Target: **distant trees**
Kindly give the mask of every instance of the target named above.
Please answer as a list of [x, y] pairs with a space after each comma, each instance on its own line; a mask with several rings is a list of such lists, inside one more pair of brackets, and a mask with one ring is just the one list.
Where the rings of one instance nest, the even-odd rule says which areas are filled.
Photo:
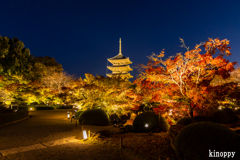
[[41, 79], [54, 73], [59, 73], [63, 71], [62, 65], [56, 62], [55, 59], [47, 56], [43, 57], [34, 57], [32, 61], [32, 80], [42, 81], [41, 80]]
[[11, 39], [9, 38], [0, 36], [0, 75], [8, 75], [6, 76], [15, 75], [20, 75], [25, 77], [23, 78], [27, 78], [30, 77], [32, 67], [30, 61], [31, 61], [33, 57], [30, 54], [30, 50], [27, 48], [25, 48], [24, 43], [16, 38]]
[[30, 50], [24, 46], [24, 43], [16, 38], [11, 39], [9, 38], [0, 36], [0, 97], [1, 95], [0, 101], [6, 104], [17, 103], [58, 103], [62, 100], [57, 96], [62, 92], [61, 88], [69, 85], [72, 81], [72, 77], [63, 71], [62, 65], [56, 62], [54, 58], [48, 57], [35, 57], [30, 54]]
[[73, 82], [73, 78], [70, 74], [69, 76], [66, 72], [56, 72], [55, 69], [53, 70], [49, 68], [48, 72], [42, 77], [40, 81], [41, 81], [42, 85], [47, 87], [51, 89], [52, 90], [56, 91], [60, 94], [62, 91], [62, 87], [70, 87], [72, 82]]
[[[228, 100], [240, 105], [240, 75], [239, 77], [240, 69], [234, 69], [235, 62], [232, 63], [223, 58], [224, 55], [230, 56], [229, 40], [209, 39], [204, 43], [197, 45], [191, 50], [185, 46], [184, 42], [181, 38], [182, 46], [188, 50], [183, 54], [178, 54], [169, 58], [164, 61], [164, 50], [158, 55], [154, 54], [149, 57], [150, 61], [147, 65], [141, 65], [143, 70], [134, 82], [134, 85], [118, 76], [112, 78], [100, 76], [95, 77], [91, 74], [85, 74], [85, 78], [76, 80], [70, 75], [63, 71], [62, 65], [56, 62], [54, 58], [46, 57], [34, 57], [30, 55], [29, 49], [25, 48], [24, 44], [16, 38], [11, 39], [0, 36], [0, 101], [6, 104], [15, 103], [24, 103], [75, 104], [83, 110], [100, 107], [109, 114], [115, 113], [119, 115], [135, 110], [147, 111], [152, 110], [157, 113], [160, 112], [166, 117], [182, 116], [203, 115], [209, 114], [216, 109], [221, 101]], [[206, 53], [200, 55], [203, 49]], [[213, 55], [217, 55], [214, 59]]]

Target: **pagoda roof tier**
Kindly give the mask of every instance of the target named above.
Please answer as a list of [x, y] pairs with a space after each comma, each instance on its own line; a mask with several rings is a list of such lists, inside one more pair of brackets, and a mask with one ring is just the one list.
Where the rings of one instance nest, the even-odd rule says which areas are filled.
[[132, 71], [132, 70], [129, 65], [118, 65], [116, 66], [107, 66], [108, 69], [112, 71]]
[[105, 75], [109, 76], [107, 77], [118, 76], [119, 75], [124, 78], [127, 77], [129, 80], [129, 78], [133, 78], [132, 74], [131, 76], [130, 73], [124, 73], [118, 74], [120, 73], [113, 74], [115, 73], [110, 73]]
[[113, 59], [109, 58], [108, 61], [113, 64], [123, 64], [124, 65], [131, 64], [133, 63], [129, 60], [128, 56], [127, 58], [121, 59]]
[[128, 58], [122, 55], [123, 54], [119, 54], [111, 58], [108, 59], [113, 60], [118, 59], [116, 60], [120, 59], [124, 59]]

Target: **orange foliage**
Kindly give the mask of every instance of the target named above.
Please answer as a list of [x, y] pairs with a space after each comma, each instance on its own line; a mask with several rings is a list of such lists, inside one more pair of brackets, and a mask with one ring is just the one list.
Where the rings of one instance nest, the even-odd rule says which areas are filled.
[[[170, 58], [165, 61], [161, 59], [164, 55], [164, 51], [155, 57], [151, 56], [154, 62], [150, 61], [146, 66], [142, 65], [145, 69], [139, 78], [133, 82], [138, 86], [140, 94], [136, 94], [136, 98], [135, 101], [138, 101], [138, 105], [148, 97], [148, 102], [158, 102], [162, 104], [157, 106], [153, 109], [155, 112], [168, 113], [170, 109], [176, 109], [182, 113], [186, 111], [186, 105], [190, 116], [193, 116], [193, 110], [202, 111], [206, 114], [213, 110], [216, 105], [216, 100], [223, 99], [225, 95], [233, 95], [233, 93], [236, 89], [233, 84], [231, 84], [232, 88], [230, 86], [216, 87], [211, 86], [210, 83], [216, 75], [221, 75], [224, 79], [229, 77], [234, 68], [233, 65], [237, 64], [237, 62], [232, 63], [223, 58], [223, 55], [231, 56], [229, 44], [229, 41], [225, 39], [223, 40], [209, 38], [203, 45], [206, 52], [204, 54], [200, 54], [201, 50], [200, 45], [196, 45], [195, 49], [189, 50], [183, 55], [177, 54], [173, 60]], [[219, 54], [215, 59], [213, 56], [214, 54]], [[194, 112], [195, 116], [198, 112]]]

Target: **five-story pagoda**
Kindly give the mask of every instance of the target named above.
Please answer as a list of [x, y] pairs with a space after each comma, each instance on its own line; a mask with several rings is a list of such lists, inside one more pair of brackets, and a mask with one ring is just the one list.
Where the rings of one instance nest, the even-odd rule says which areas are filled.
[[123, 78], [129, 79], [134, 77], [127, 72], [132, 71], [132, 70], [129, 65], [129, 64], [133, 64], [132, 63], [129, 59], [129, 57], [126, 57], [122, 55], [121, 50], [121, 39], [120, 37], [119, 44], [119, 51], [118, 55], [117, 55], [114, 57], [107, 59], [107, 60], [114, 65], [110, 66], [107, 66], [108, 69], [112, 71], [113, 72], [109, 74], [105, 74], [109, 77], [111, 77], [115, 75], [119, 75]]

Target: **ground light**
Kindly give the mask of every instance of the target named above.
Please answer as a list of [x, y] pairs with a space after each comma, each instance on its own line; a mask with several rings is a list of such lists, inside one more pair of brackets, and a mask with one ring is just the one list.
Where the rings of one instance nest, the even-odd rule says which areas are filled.
[[87, 139], [87, 134], [86, 130], [83, 130], [83, 139], [87, 140], [85, 139]]
[[70, 114], [68, 110], [67, 114], [67, 118], [70, 119]]

